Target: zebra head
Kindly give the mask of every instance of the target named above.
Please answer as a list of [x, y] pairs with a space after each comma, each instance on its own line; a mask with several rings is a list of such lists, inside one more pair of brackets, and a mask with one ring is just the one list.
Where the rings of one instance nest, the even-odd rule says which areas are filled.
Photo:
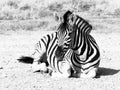
[[63, 57], [66, 52], [69, 48], [70, 47], [71, 39], [70, 35], [72, 34], [73, 30], [73, 25], [74, 21], [73, 14], [71, 11], [69, 11], [65, 12], [65, 14], [63, 16], [63, 20], [61, 24], [59, 25], [57, 33], [57, 41], [58, 47], [56, 51], [56, 54], [54, 54], [58, 57]]

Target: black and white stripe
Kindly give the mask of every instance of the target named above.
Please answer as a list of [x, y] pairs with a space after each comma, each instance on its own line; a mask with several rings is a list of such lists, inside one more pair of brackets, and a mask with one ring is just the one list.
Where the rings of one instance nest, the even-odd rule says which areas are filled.
[[[68, 52], [69, 53], [65, 53], [69, 55], [69, 54], [72, 56], [68, 57], [72, 59], [69, 59], [69, 61], [71, 64], [71, 65], [76, 73], [79, 74], [80, 77], [95, 77], [97, 72], [98, 67], [100, 62], [100, 53], [99, 48], [95, 40], [90, 34], [91, 30], [92, 30], [92, 26], [85, 20], [79, 16], [78, 15], [74, 15], [73, 18], [74, 19], [73, 30], [72, 34], [70, 34], [71, 41], [70, 46], [70, 50], [72, 50], [72, 54]], [[67, 56], [66, 54], [65, 56]]]
[[[66, 21], [66, 17], [69, 17], [68, 13], [69, 15], [68, 11], [67, 13], [65, 13], [64, 17], [64, 21], [61, 23], [60, 24], [57, 31], [53, 33], [49, 34], [46, 35], [41, 38], [35, 46], [35, 51], [33, 55], [32, 54], [33, 60], [33, 70], [35, 66], [35, 71], [36, 69], [37, 71], [36, 66], [40, 67], [38, 65], [42, 63], [45, 63], [46, 67], [46, 68], [50, 69], [54, 72], [60, 73], [63, 74], [65, 73], [63, 72], [67, 73], [68, 68], [69, 69], [70, 69], [69, 64], [67, 61], [63, 60], [64, 56], [68, 49], [70, 41], [71, 41], [69, 35], [68, 30], [70, 33], [69, 29], [70, 31], [70, 27], [67, 21], [69, 20]], [[63, 46], [62, 48], [58, 47], [60, 46], [58, 45]], [[23, 59], [19, 59], [19, 61], [21, 60]], [[70, 75], [69, 73], [68, 77]], [[45, 56], [46, 58], [43, 57]], [[66, 70], [67, 71], [63, 71], [65, 70]]]
[[[36, 45], [35, 49], [35, 53], [33, 54], [34, 62], [40, 63], [39, 62], [43, 63], [47, 63], [47, 65], [49, 65], [52, 69], [53, 71], [54, 69], [60, 72], [59, 67], [58, 66], [60, 61], [56, 60], [55, 56], [55, 52], [57, 48], [57, 32], [51, 34], [49, 34], [40, 39]], [[47, 58], [48, 59], [43, 61], [39, 60], [44, 53], [46, 54]]]
[[[59, 43], [61, 42], [58, 42], [58, 32], [53, 32], [55, 33], [48, 34], [39, 40], [37, 44], [36, 43], [35, 52], [33, 55], [34, 60], [33, 64], [36, 63], [38, 63], [34, 65], [36, 65], [40, 63], [38, 62], [42, 63], [46, 63], [46, 67], [50, 67], [47, 69], [51, 69], [53, 71], [51, 72], [55, 72], [52, 74], [59, 73], [64, 75], [64, 73], [66, 73], [68, 69], [72, 69], [71, 68], [69, 62], [67, 60], [63, 60], [64, 56], [67, 51], [68, 50], [65, 50], [59, 49], [58, 43]], [[66, 41], [61, 43], [64, 44], [63, 46], [65, 45], [67, 46], [64, 48], [62, 49], [67, 49], [66, 47], [68, 47], [66, 43], [67, 43], [71, 40], [68, 40], [71, 38], [67, 38], [67, 42], [66, 40], [63, 41]], [[47, 60], [39, 59], [45, 54], [46, 54]], [[62, 38], [66, 38], [67, 33], [66, 35], [65, 33], [65, 36]], [[69, 75], [65, 76], [68, 77], [70, 76], [70, 74], [68, 71]], [[68, 67], [65, 66], [67, 63]], [[66, 71], [63, 70], [67, 69]], [[60, 52], [57, 52], [58, 51]]]

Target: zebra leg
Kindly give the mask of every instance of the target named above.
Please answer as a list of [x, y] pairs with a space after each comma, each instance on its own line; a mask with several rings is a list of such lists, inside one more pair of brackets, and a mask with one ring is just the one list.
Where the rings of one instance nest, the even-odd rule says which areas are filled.
[[46, 47], [43, 41], [41, 40], [45, 38], [41, 38], [39, 42], [35, 45], [35, 51], [33, 55], [32, 56], [34, 59], [32, 66], [32, 68], [33, 72], [40, 71], [47, 72], [47, 63], [48, 65], [46, 51]]
[[43, 72], [47, 72], [47, 69], [46, 60], [47, 62], [46, 58], [43, 58], [45, 56], [46, 57], [45, 54], [41, 54], [41, 58], [39, 53], [34, 53], [33, 56], [34, 60], [32, 66], [33, 73], [34, 72], [39, 71]]
[[84, 72], [80, 74], [80, 77], [83, 78], [95, 78], [98, 70], [98, 68], [94, 68], [96, 67], [93, 68], [86, 73], [84, 73]]
[[35, 61], [32, 65], [32, 68], [33, 72], [39, 71], [42, 72], [47, 72], [48, 70], [47, 65], [46, 67], [46, 63], [39, 63], [39, 64], [36, 62]]
[[91, 78], [95, 78], [98, 70], [98, 68], [94, 68], [92, 69], [87, 73], [87, 77]]
[[63, 74], [63, 77], [69, 77], [71, 74], [71, 67], [68, 61], [62, 61], [61, 64], [61, 70]]
[[52, 74], [52, 78], [57, 78], [55, 77], [60, 78], [69, 78], [71, 74], [71, 67], [69, 63], [70, 62], [65, 61], [61, 61], [60, 63], [59, 61], [59, 66], [60, 72], [58, 71], [53, 71]]

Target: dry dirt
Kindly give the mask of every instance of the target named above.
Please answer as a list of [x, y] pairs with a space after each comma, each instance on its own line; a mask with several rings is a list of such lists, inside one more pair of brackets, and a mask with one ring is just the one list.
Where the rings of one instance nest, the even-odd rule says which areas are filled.
[[[31, 66], [28, 64], [19, 63], [17, 60], [18, 57], [22, 55], [31, 55], [34, 49], [34, 45], [40, 38], [41, 37], [46, 34], [49, 33], [54, 32], [52, 31], [43, 30], [33, 31], [25, 31], [21, 30], [17, 31], [6, 31], [5, 33], [1, 33], [0, 36], [0, 90], [69, 90], [67, 89], [72, 90], [120, 90], [120, 43], [120, 33], [118, 32], [113, 32], [115, 31], [113, 30], [118, 31], [116, 27], [116, 23], [112, 23], [111, 25], [113, 25], [110, 31], [111, 32], [105, 33], [107, 32], [97, 32], [93, 31], [92, 34], [96, 40], [100, 48], [101, 54], [101, 62], [99, 71], [100, 75], [100, 77], [94, 79], [76, 78], [56, 79], [50, 77], [49, 75], [38, 72], [37, 73], [33, 73], [31, 69]], [[117, 22], [117, 26], [119, 27], [120, 22]], [[109, 31], [110, 28], [106, 28], [109, 29], [105, 31]], [[107, 29], [103, 27], [102, 29]], [[98, 27], [99, 29], [101, 28], [99, 27]]]

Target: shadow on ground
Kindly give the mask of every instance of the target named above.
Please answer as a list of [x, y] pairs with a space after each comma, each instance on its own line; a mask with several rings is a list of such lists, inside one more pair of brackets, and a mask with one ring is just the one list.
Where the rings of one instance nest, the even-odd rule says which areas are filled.
[[107, 76], [117, 74], [120, 70], [113, 69], [109, 68], [100, 67], [98, 71], [98, 72], [97, 78], [100, 78], [100, 76]]

